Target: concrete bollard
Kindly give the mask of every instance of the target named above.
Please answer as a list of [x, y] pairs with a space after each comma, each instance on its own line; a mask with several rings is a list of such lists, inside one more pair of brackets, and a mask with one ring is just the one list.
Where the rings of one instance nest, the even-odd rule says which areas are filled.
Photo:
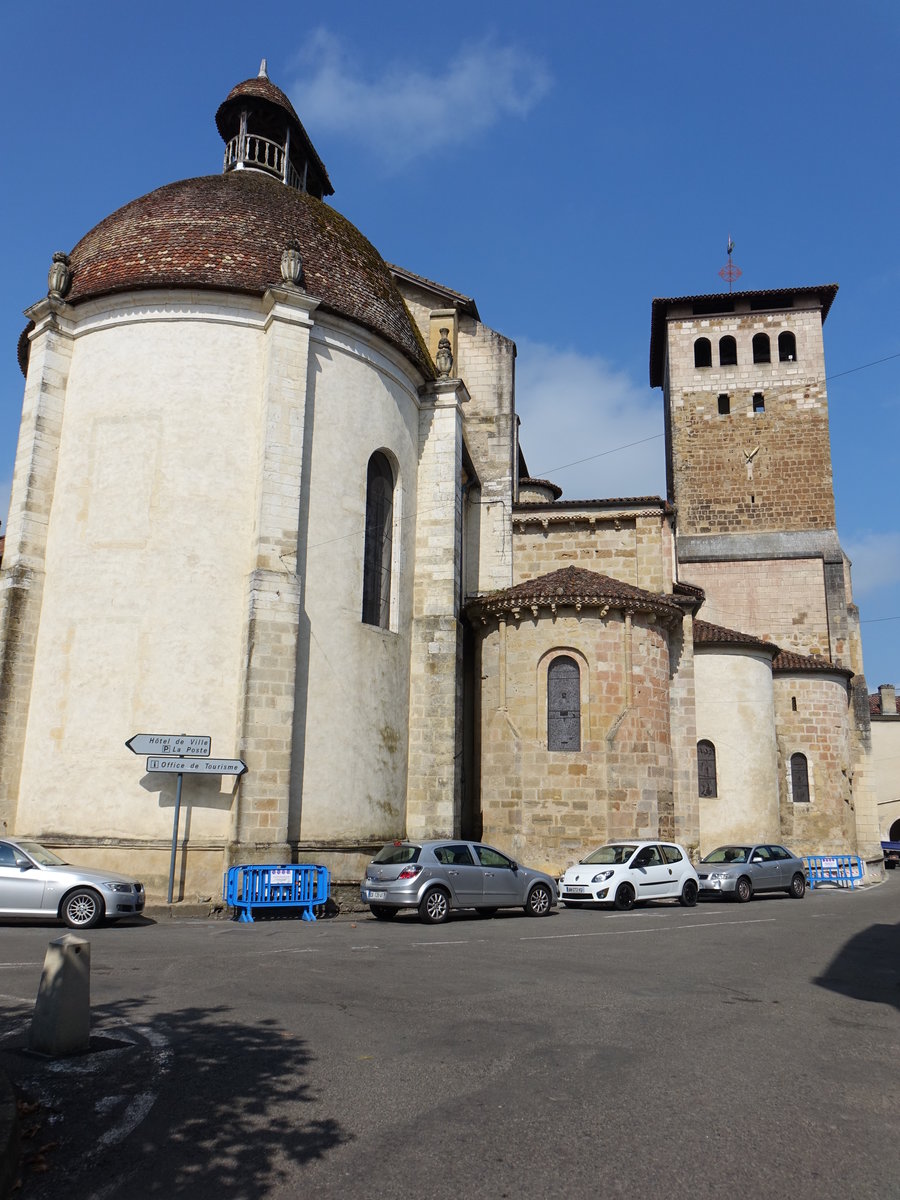
[[68, 933], [49, 943], [47, 950], [31, 1025], [29, 1044], [31, 1050], [54, 1057], [77, 1053], [88, 1049], [90, 1032], [90, 943], [74, 934]]

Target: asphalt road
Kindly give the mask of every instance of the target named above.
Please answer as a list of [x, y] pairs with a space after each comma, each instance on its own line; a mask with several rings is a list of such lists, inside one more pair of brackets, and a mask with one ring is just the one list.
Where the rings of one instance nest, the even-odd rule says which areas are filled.
[[102, 928], [91, 932], [93, 1038], [90, 1054], [49, 1063], [22, 1051], [46, 945], [63, 931], [51, 926], [4, 926], [0, 935], [0, 1063], [28, 1099], [22, 1200], [109, 1200], [185, 1196], [198, 1200], [313, 1197], [317, 1200], [580, 1197], [883, 1197], [900, 1195], [900, 871], [861, 893], [817, 891], [800, 903], [778, 895], [744, 904], [654, 905], [627, 914], [563, 910], [538, 921], [510, 911], [487, 921], [464, 913], [442, 927], [423, 927], [410, 914], [388, 925], [369, 918], [267, 922], [183, 921]]

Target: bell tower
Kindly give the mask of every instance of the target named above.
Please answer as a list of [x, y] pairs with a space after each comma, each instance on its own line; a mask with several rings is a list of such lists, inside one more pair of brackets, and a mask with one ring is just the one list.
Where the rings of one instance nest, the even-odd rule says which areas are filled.
[[676, 544], [679, 578], [707, 591], [704, 619], [763, 637], [797, 653], [819, 655], [837, 664], [861, 671], [858, 637], [852, 634], [855, 612], [848, 616], [849, 570], [836, 531], [822, 327], [838, 289], [834, 285], [740, 292], [653, 300], [649, 378], [664, 391], [668, 496], [676, 508]]

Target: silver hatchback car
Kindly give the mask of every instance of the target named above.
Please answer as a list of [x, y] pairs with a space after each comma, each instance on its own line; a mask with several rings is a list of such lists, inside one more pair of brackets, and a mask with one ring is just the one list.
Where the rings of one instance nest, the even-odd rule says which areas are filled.
[[557, 891], [554, 879], [545, 873], [523, 867], [503, 853], [482, 843], [451, 839], [415, 842], [396, 841], [385, 846], [368, 866], [361, 887], [361, 898], [378, 920], [389, 920], [402, 908], [417, 908], [421, 922], [432, 924], [447, 921], [451, 909], [472, 908], [481, 916], [489, 917], [502, 907], [522, 907], [529, 916], [544, 916], [557, 904]]
[[140, 914], [144, 910], [145, 892], [141, 883], [108, 871], [72, 866], [36, 842], [0, 839], [0, 917], [28, 917], [61, 918], [72, 929], [90, 929], [104, 919], [111, 920]]

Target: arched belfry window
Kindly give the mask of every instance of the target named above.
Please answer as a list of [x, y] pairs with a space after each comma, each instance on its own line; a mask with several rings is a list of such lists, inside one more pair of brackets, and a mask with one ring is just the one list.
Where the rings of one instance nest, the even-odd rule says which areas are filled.
[[719, 339], [719, 361], [721, 366], [733, 365], [737, 365], [737, 346], [735, 338], [729, 334]]
[[808, 764], [806, 756], [801, 753], [794, 753], [791, 757], [790, 762], [792, 799], [794, 803], [809, 803], [810, 799], [808, 771]]
[[716, 751], [713, 742], [704, 739], [698, 742], [697, 747], [698, 781], [698, 793], [701, 798], [713, 798], [717, 797]]
[[796, 339], [794, 333], [790, 331], [782, 331], [778, 337], [778, 341], [779, 361], [796, 361]]
[[548, 708], [548, 750], [567, 751], [577, 751], [581, 749], [580, 728], [580, 670], [576, 661], [568, 656], [558, 656], [550, 663], [547, 676]]
[[753, 363], [769, 363], [771, 359], [770, 340], [768, 335], [764, 333], [756, 333], [752, 340]]
[[712, 366], [712, 357], [711, 344], [709, 339], [705, 337], [700, 337], [694, 343], [694, 356], [696, 368], [707, 368]]
[[373, 453], [368, 464], [366, 502], [362, 618], [365, 623], [385, 628], [389, 627], [392, 548], [393, 503], [394, 479], [390, 463], [381, 451]]

